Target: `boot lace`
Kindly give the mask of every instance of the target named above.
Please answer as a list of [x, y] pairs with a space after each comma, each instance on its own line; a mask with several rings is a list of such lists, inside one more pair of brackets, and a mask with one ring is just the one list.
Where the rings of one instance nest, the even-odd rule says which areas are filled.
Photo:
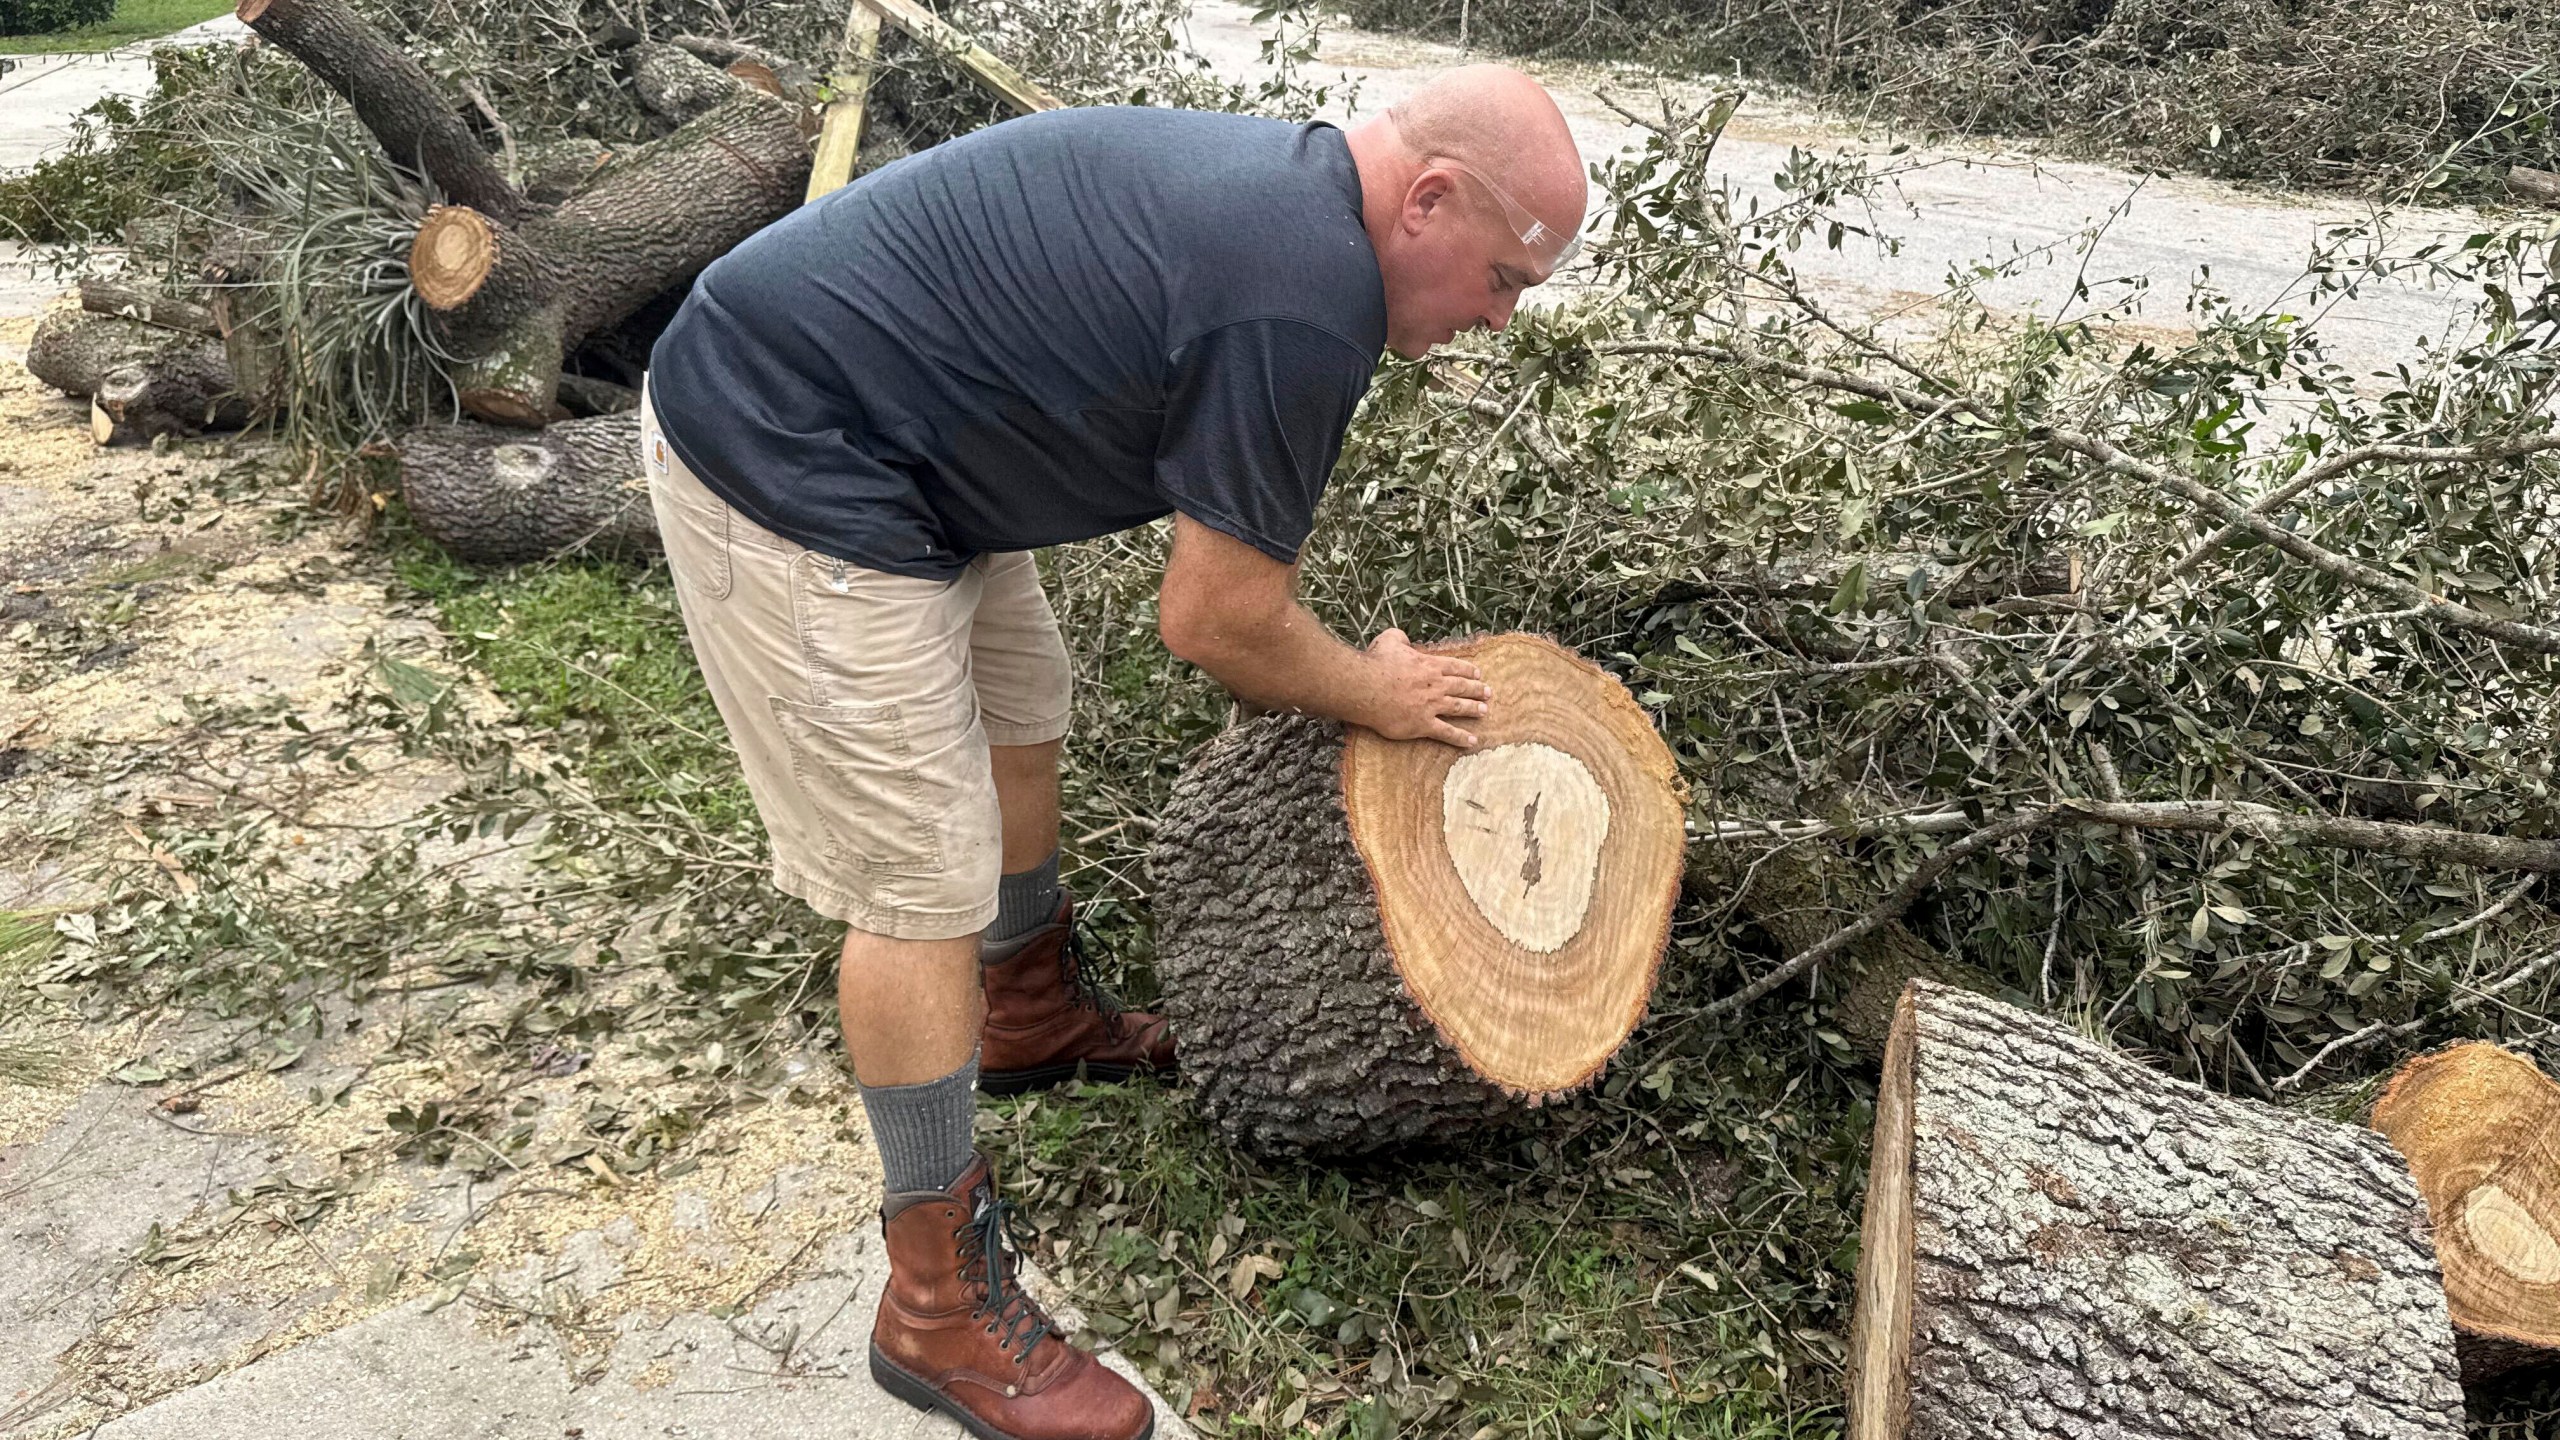
[[1007, 1200], [990, 1195], [978, 1213], [960, 1226], [955, 1235], [964, 1276], [981, 1287], [979, 1302], [971, 1314], [987, 1321], [990, 1331], [999, 1335], [999, 1346], [1011, 1351], [1016, 1366], [1023, 1365], [1038, 1342], [1053, 1331], [1054, 1324], [1018, 1281], [1020, 1237], [1016, 1208]]
[[1101, 1018], [1108, 1034], [1115, 1042], [1124, 1038], [1124, 1008], [1116, 998], [1091, 978], [1083, 926], [1079, 923], [1070, 930], [1063, 965], [1066, 980], [1078, 1006], [1094, 1010]]

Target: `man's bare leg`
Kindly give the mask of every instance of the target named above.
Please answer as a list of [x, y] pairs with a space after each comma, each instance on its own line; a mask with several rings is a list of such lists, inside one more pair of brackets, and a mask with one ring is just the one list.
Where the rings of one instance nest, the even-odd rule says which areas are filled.
[[992, 746], [990, 751], [1003, 822], [1003, 872], [1011, 876], [1044, 863], [1060, 846], [1060, 809], [1058, 770], [1063, 740], [1023, 746]]

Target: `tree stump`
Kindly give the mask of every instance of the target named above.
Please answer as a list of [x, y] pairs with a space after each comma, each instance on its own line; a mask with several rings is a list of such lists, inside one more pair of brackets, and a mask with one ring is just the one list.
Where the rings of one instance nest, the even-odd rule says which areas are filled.
[[1880, 1082], [1851, 1345], [1849, 1440], [2077, 1440], [2094, 1435], [2146, 1440], [2411, 1440], [2465, 1433], [2453, 1337], [2420, 1194], [2401, 1158], [2373, 1132], [2216, 1095], [2101, 1047], [2054, 1021], [1960, 990], [1915, 980], [1900, 999]]
[[2494, 1045], [2474, 1041], [2412, 1060], [2393, 1077], [2372, 1111], [2371, 1122], [2406, 1157], [2435, 1222], [2434, 1237], [2465, 1380], [2477, 1384], [2519, 1368], [2560, 1359], [2560, 1087], [2528, 1060]]
[[1645, 1012], [1680, 883], [1684, 802], [1672, 759], [1645, 713], [1618, 682], [1565, 648], [1533, 635], [1500, 635], [1442, 647], [1481, 665], [1495, 694], [1474, 753], [1427, 741], [1398, 742], [1313, 717], [1270, 715], [1236, 725], [1201, 750], [1178, 783], [1154, 849], [1159, 973], [1203, 1112], [1232, 1143], [1270, 1154], [1351, 1153], [1445, 1137], [1466, 1126], [1498, 1122], [1591, 1081]]
[[32, 338], [25, 365], [33, 376], [73, 396], [90, 399], [100, 444], [117, 434], [154, 435], [240, 427], [250, 419], [250, 403], [236, 393], [222, 342], [201, 333], [83, 309], [62, 308], [47, 313]]

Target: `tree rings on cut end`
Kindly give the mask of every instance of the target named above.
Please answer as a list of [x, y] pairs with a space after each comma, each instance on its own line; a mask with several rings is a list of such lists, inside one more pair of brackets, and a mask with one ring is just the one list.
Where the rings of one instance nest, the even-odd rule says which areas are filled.
[[1542, 637], [1510, 633], [1434, 648], [1477, 663], [1495, 695], [1471, 753], [1430, 741], [1390, 741], [1362, 728], [1350, 731], [1342, 765], [1349, 832], [1374, 884], [1380, 921], [1395, 966], [1413, 1000], [1473, 1071], [1516, 1095], [1558, 1094], [1589, 1081], [1640, 1020], [1650, 995], [1678, 891], [1684, 836], [1683, 798], [1672, 757], [1647, 716], [1615, 679], [1570, 651]]
[[454, 310], [478, 293], [497, 263], [500, 243], [495, 222], [468, 206], [440, 205], [429, 208], [413, 239], [409, 261], [413, 287], [431, 308]]
[[2407, 1159], [2428, 1205], [2452, 1320], [2461, 1337], [2465, 1378], [2475, 1382], [2521, 1366], [2560, 1359], [2560, 1087], [2528, 1060], [2493, 1044], [2473, 1041], [2411, 1060], [2393, 1077], [2374, 1107], [2370, 1121]]

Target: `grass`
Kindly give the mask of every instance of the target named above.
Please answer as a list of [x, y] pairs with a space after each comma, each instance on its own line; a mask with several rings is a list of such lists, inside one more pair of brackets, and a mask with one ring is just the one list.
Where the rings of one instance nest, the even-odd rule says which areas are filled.
[[224, 0], [120, 0], [112, 17], [106, 22], [65, 31], [0, 37], [0, 54], [96, 53], [159, 37], [233, 11], [234, 6]]
[[[1522, 1133], [1455, 1150], [1345, 1166], [1257, 1162], [1218, 1143], [1179, 1087], [1086, 1087], [984, 1105], [980, 1138], [1028, 1212], [1034, 1252], [1073, 1291], [1089, 1319], [1210, 1435], [1380, 1440], [1388, 1435], [1533, 1438], [1818, 1437], [1837, 1433], [1838, 1333], [1845, 1321], [1868, 1110], [1861, 1083], [1805, 1050], [1708, 1053], [1703, 1038], [1642, 1034], [1599, 1093], [1549, 1112]], [[661, 815], [682, 808], [709, 829], [755, 839], [755, 821], [689, 655], [664, 572], [568, 561], [508, 572], [473, 572], [419, 545], [401, 557], [405, 582], [436, 602], [449, 633], [546, 748], [565, 755], [606, 808]], [[1141, 899], [1094, 907], [1125, 992], [1144, 998], [1151, 927]], [[1068, 877], [1090, 895], [1103, 887], [1092, 871]], [[1663, 1008], [1682, 1004], [1676, 974]]]

